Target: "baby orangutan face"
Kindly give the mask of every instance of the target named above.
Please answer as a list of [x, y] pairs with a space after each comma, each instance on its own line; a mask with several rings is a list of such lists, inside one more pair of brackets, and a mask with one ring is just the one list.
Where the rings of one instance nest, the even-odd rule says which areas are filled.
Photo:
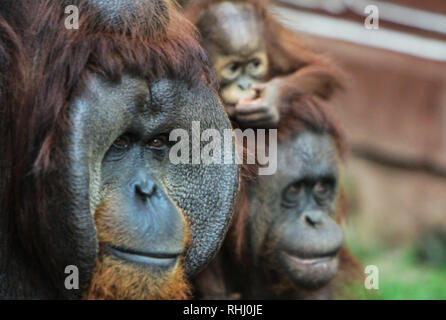
[[275, 128], [279, 121], [279, 95], [282, 84], [279, 79], [272, 79], [266, 82], [269, 74], [269, 66], [265, 26], [262, 18], [258, 16], [255, 9], [251, 4], [223, 2], [212, 6], [201, 14], [196, 25], [201, 32], [203, 46], [208, 50], [220, 85], [220, 96], [230, 117], [242, 127], [249, 128]]
[[212, 6], [201, 17], [197, 24], [203, 36], [204, 45], [209, 52], [220, 84], [220, 96], [225, 104], [234, 106], [242, 99], [256, 99], [260, 93], [255, 89], [255, 85], [261, 83], [266, 77], [268, 70], [268, 62], [263, 23], [251, 5], [238, 3], [223, 2]]
[[227, 105], [235, 105], [243, 99], [250, 100], [258, 98], [260, 94], [258, 90], [254, 89], [256, 84], [260, 84], [266, 75], [268, 63], [266, 52], [259, 50], [245, 57], [238, 55], [230, 55], [228, 56], [218, 55], [215, 60], [214, 66], [221, 86], [220, 95], [223, 101]]

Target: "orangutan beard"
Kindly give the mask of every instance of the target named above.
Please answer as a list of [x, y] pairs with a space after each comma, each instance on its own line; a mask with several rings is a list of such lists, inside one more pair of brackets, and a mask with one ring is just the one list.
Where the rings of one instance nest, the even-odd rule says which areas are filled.
[[139, 300], [186, 300], [190, 295], [190, 287], [185, 277], [183, 267], [180, 260], [174, 269], [168, 273], [152, 272], [148, 272], [141, 267], [125, 263], [112, 256], [104, 254], [100, 254], [88, 289], [84, 295], [84, 299]]

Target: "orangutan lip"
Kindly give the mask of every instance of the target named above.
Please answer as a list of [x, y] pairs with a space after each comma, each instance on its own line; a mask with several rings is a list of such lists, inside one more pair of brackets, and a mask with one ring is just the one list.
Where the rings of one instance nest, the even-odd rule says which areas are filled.
[[115, 256], [124, 260], [139, 263], [148, 264], [160, 267], [169, 267], [174, 265], [179, 257], [180, 253], [150, 253], [135, 251], [130, 249], [111, 246], [106, 246], [107, 251], [108, 251]]
[[337, 255], [332, 255], [328, 256], [311, 258], [303, 258], [284, 252], [284, 253], [287, 257], [288, 258], [294, 262], [305, 265], [314, 265], [322, 263], [330, 262], [330, 261], [335, 259]]

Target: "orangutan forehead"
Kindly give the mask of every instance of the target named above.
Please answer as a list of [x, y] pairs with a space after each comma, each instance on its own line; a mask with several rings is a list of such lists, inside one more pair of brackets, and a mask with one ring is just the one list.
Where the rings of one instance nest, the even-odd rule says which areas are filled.
[[333, 139], [330, 135], [326, 134], [313, 133], [308, 131], [300, 134], [287, 141], [284, 141], [278, 148], [278, 154], [281, 155], [278, 161], [278, 168], [279, 174], [295, 177], [304, 174], [314, 176], [336, 176], [338, 160], [338, 151]]
[[241, 3], [222, 2], [211, 6], [205, 14], [200, 19], [209, 26], [205, 27], [204, 33], [205, 40], [211, 41], [214, 45], [218, 46], [223, 53], [228, 54], [234, 54], [244, 56], [249, 56], [260, 48], [263, 48], [265, 43], [264, 26], [262, 21], [251, 4]]
[[135, 0], [131, 1], [121, 0], [62, 0], [62, 6], [75, 5], [81, 5], [80, 10], [90, 9], [91, 19], [95, 19], [102, 30], [122, 32], [137, 29], [143, 32], [149, 33], [151, 37], [157, 36], [165, 31], [170, 20], [170, 13], [171, 3], [163, 0]]

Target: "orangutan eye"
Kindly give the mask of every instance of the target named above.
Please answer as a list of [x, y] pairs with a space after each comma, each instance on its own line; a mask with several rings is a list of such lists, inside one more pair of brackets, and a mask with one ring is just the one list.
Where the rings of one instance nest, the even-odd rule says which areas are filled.
[[229, 64], [227, 68], [228, 70], [229, 71], [233, 73], [234, 73], [238, 70], [240, 66], [239, 63], [234, 62], [234, 63]]
[[288, 206], [296, 204], [298, 202], [299, 196], [304, 187], [304, 185], [303, 181], [298, 181], [289, 185], [284, 191], [282, 196], [284, 204]]
[[260, 79], [261, 79], [266, 76], [267, 68], [267, 62], [263, 59], [257, 58], [253, 58], [249, 63], [247, 69], [249, 74], [254, 77]]
[[262, 62], [258, 59], [254, 59], [251, 63], [252, 67], [255, 68], [259, 67], [261, 63]]
[[113, 146], [114, 147], [121, 150], [123, 149], [127, 149], [130, 145], [131, 141], [130, 137], [127, 135], [123, 135], [119, 137], [114, 141]]
[[334, 190], [334, 186], [335, 182], [334, 179], [328, 178], [324, 179], [322, 179], [317, 182], [314, 186], [313, 191], [315, 195], [319, 198], [326, 198], [331, 195], [333, 190]]
[[156, 149], [160, 149], [167, 145], [167, 140], [165, 136], [157, 136], [150, 140], [148, 144], [149, 146], [150, 147]]
[[302, 188], [302, 183], [298, 182], [296, 183], [295, 183], [289, 186], [287, 190], [288, 193], [294, 195], [299, 193]]

